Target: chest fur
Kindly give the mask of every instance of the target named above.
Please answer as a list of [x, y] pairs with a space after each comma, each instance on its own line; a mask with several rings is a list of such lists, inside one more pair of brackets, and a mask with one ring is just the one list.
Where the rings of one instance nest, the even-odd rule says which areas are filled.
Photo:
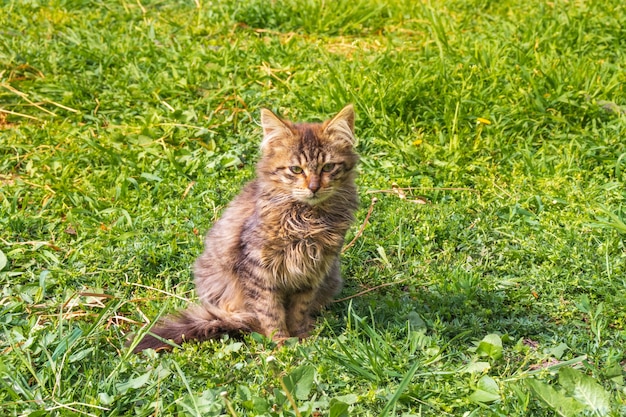
[[294, 290], [319, 287], [338, 256], [349, 224], [349, 218], [344, 221], [329, 214], [312, 210], [303, 210], [298, 207], [293, 207], [289, 210], [265, 212], [249, 224], [250, 244], [256, 248], [248, 253], [263, 270], [265, 280], [273, 286], [290, 290]]

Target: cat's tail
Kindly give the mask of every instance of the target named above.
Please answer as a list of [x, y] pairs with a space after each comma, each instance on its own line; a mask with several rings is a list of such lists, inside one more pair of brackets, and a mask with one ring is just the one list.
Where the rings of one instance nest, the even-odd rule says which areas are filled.
[[[233, 313], [225, 311], [213, 306], [207, 306], [193, 305], [187, 309], [159, 320], [132, 350], [135, 354], [147, 349], [161, 350], [172, 349], [172, 342], [178, 345], [186, 341], [195, 340], [200, 342], [205, 340], [217, 338], [226, 334], [234, 336], [255, 331], [258, 327], [255, 317], [249, 313]], [[164, 341], [172, 341], [167, 343]]]

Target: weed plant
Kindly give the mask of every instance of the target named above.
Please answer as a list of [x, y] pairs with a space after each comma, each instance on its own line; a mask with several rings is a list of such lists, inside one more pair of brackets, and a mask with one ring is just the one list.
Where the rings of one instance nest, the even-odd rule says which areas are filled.
[[[621, 416], [626, 414], [624, 374], [626, 343], [626, 8], [622, 1], [422, 1], [402, 0], [170, 1], [6, 0], [0, 6], [0, 414], [23, 416], [148, 415], [241, 416]], [[260, 136], [258, 109], [264, 105], [295, 120], [322, 120], [351, 101], [357, 109], [358, 150], [362, 156], [359, 182], [362, 207], [343, 256], [344, 297], [320, 317], [311, 339], [279, 346], [257, 335], [185, 345], [171, 353], [132, 355], [124, 346], [128, 335], [195, 299], [189, 266], [202, 249], [202, 237], [254, 170]]]

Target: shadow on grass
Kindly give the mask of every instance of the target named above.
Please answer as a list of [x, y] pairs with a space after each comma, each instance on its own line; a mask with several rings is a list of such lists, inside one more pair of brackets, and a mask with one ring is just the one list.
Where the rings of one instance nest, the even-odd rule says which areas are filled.
[[536, 311], [529, 304], [511, 300], [505, 291], [495, 290], [474, 289], [470, 292], [452, 292], [421, 288], [415, 291], [405, 287], [382, 293], [374, 292], [333, 304], [324, 316], [335, 334], [341, 334], [345, 331], [351, 312], [361, 317], [368, 317], [374, 327], [379, 330], [395, 332], [408, 326], [425, 328], [429, 332], [435, 333], [443, 339], [451, 339], [463, 334], [461, 340], [469, 341], [479, 339], [490, 333], [506, 334], [512, 339], [546, 337], [553, 325], [547, 318]]

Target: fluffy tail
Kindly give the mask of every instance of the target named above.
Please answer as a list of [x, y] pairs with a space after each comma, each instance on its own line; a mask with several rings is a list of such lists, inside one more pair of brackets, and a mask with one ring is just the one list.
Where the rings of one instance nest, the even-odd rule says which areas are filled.
[[212, 306], [205, 306], [195, 305], [185, 310], [166, 317], [158, 322], [143, 338], [132, 351], [138, 353], [149, 348], [157, 350], [171, 349], [171, 345], [162, 340], [170, 340], [177, 344], [192, 340], [202, 341], [219, 337], [225, 334], [233, 336], [254, 331], [258, 327], [255, 317], [248, 313], [230, 313]]

